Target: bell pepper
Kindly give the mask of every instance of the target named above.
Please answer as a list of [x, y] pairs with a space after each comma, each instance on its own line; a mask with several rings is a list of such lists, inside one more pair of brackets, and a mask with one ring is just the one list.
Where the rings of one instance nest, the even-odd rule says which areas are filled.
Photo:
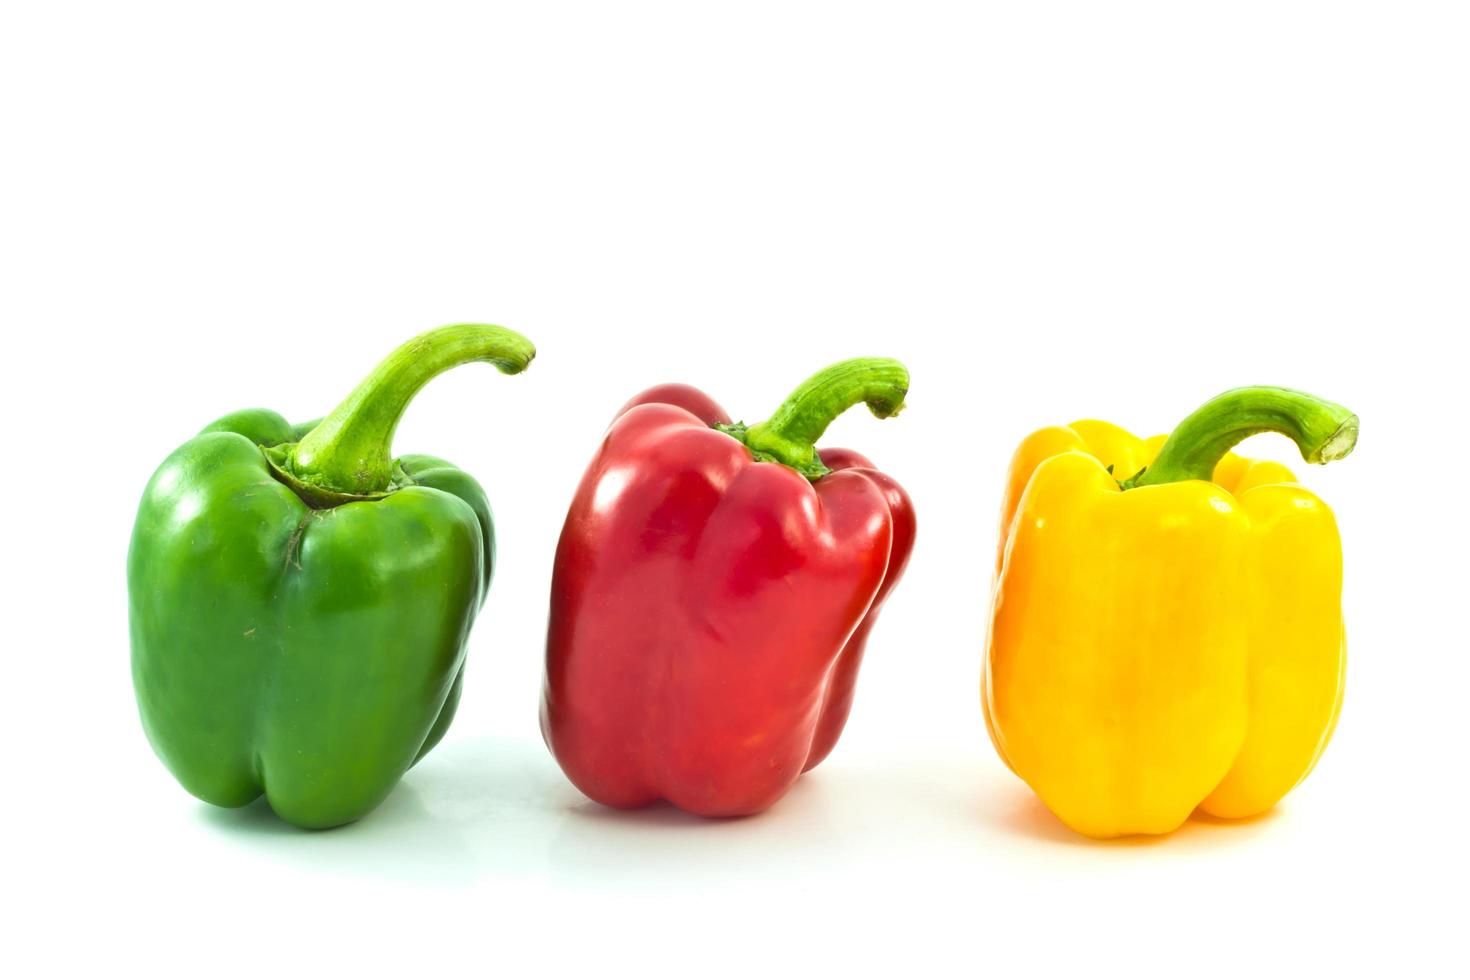
[[378, 805], [407, 770], [444, 736], [461, 695], [466, 639], [490, 581], [494, 548], [490, 510], [484, 492], [472, 476], [433, 456], [389, 456], [393, 433], [409, 401], [432, 377], [458, 364], [486, 360], [508, 375], [523, 371], [535, 354], [529, 340], [499, 326], [457, 325], [434, 330], [402, 345], [320, 423], [294, 427], [277, 413], [255, 408], [224, 417], [178, 448], [156, 471], [141, 498], [127, 559], [133, 682], [143, 727], [156, 753], [187, 791], [214, 805], [239, 808], [264, 794], [276, 814], [300, 827], [325, 828], [356, 820]]
[[1331, 509], [1279, 463], [1246, 460], [1228, 451], [1245, 436], [1276, 431], [1293, 439], [1309, 464], [1346, 457], [1357, 440], [1358, 418], [1342, 407], [1291, 389], [1252, 387], [1225, 392], [1189, 416], [1166, 438], [1140, 439], [1107, 422], [1085, 421], [1039, 430], [1024, 441], [1013, 458], [1005, 501], [982, 698], [990, 735], [1001, 757], [1066, 825], [1094, 838], [1170, 832], [1197, 810], [1226, 819], [1250, 816], [1271, 808], [1309, 773], [1331, 736], [1342, 700], [1345, 660], [1339, 535]]
[[727, 816], [754, 814], [772, 805], [833, 749], [848, 716], [864, 647], [880, 607], [902, 574], [916, 532], [912, 505], [899, 485], [854, 451], [813, 448], [834, 417], [861, 401], [880, 419], [898, 413], [908, 388], [908, 373], [898, 361], [859, 358], [829, 367], [798, 388], [766, 423], [736, 424], [710, 397], [685, 385], [664, 385], [637, 396], [616, 416], [574, 495], [555, 555], [541, 722], [547, 744], [570, 780], [593, 801], [629, 809], [664, 799], [696, 815]]

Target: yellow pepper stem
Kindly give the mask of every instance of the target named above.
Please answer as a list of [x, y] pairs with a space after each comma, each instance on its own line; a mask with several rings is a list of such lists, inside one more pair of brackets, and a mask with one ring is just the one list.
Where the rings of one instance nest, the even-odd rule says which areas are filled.
[[1359, 427], [1358, 417], [1346, 408], [1304, 392], [1279, 387], [1255, 386], [1232, 389], [1210, 400], [1183, 420], [1173, 431], [1152, 464], [1129, 483], [1134, 487], [1192, 480], [1211, 480], [1217, 464], [1234, 446], [1247, 437], [1264, 432], [1278, 432], [1294, 440], [1307, 463], [1324, 464], [1347, 456], [1356, 444]]

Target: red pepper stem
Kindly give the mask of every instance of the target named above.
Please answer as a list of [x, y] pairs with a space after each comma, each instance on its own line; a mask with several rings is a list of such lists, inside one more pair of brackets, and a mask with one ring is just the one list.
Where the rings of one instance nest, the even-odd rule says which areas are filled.
[[909, 386], [909, 372], [899, 361], [887, 358], [854, 358], [833, 365], [815, 374], [796, 389], [767, 421], [730, 434], [742, 439], [755, 457], [782, 463], [815, 480], [830, 472], [821, 461], [814, 445], [836, 417], [859, 402], [866, 403], [873, 415], [881, 419], [896, 415], [902, 409]]
[[535, 356], [534, 346], [524, 336], [497, 325], [457, 324], [431, 330], [403, 344], [380, 363], [348, 397], [295, 444], [279, 447], [269, 455], [279, 474], [306, 496], [328, 503], [341, 499], [370, 499], [395, 489], [395, 469], [390, 447], [398, 424], [411, 399], [432, 379], [450, 368], [476, 361], [490, 362], [506, 375], [522, 372]]
[[1253, 386], [1230, 390], [1205, 403], [1175, 428], [1151, 465], [1132, 483], [1134, 487], [1192, 480], [1211, 481], [1216, 465], [1238, 443], [1249, 436], [1265, 432], [1278, 432], [1294, 440], [1307, 463], [1324, 464], [1347, 456], [1355, 446], [1360, 425], [1356, 415], [1344, 407], [1304, 392], [1270, 386]]

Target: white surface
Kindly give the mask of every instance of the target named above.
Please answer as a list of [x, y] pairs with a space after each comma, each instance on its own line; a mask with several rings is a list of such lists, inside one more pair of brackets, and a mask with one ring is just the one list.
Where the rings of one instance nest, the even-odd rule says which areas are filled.
[[[1463, 333], [1470, 320], [1466, 20], [1457, 4], [807, 4], [522, 6], [93, 4], [7, 5], [0, 17], [0, 320], [5, 330], [6, 514], [7, 958], [43, 974], [82, 964], [168, 975], [349, 975], [458, 967], [504, 977], [575, 967], [590, 972], [783, 973], [1178, 975], [1463, 968], [1467, 660]], [[1354, 406], [1364, 423], [1355, 457], [1303, 475], [1335, 507], [1345, 538], [1351, 673], [1341, 728], [1318, 770], [1273, 815], [1241, 825], [1190, 824], [1168, 840], [1095, 845], [1069, 834], [1004, 770], [985, 739], [976, 695], [1000, 482], [1013, 443], [1035, 426], [1091, 415], [1156, 432], [1217, 391], [1242, 383], [1292, 384]], [[397, 448], [449, 456], [486, 483], [499, 519], [500, 572], [471, 644], [467, 692], [454, 730], [375, 815], [341, 832], [300, 834], [259, 809], [219, 812], [188, 797], [154, 759], [137, 724], [128, 674], [123, 562], [135, 501], [154, 465], [193, 431], [224, 411], [264, 404], [300, 420], [326, 411], [381, 355], [418, 330], [465, 318], [506, 323], [534, 338], [541, 356], [522, 378], [468, 366], [430, 385], [403, 421]], [[827, 440], [860, 448], [907, 485], [921, 513], [917, 553], [873, 637], [850, 727], [831, 759], [766, 816], [731, 823], [605, 810], [580, 798], [539, 743], [536, 712], [550, 555], [574, 484], [613, 409], [646, 384], [685, 379], [754, 421], [816, 367], [867, 352], [902, 357], [914, 374], [909, 411], [889, 423], [851, 412]], [[1289, 460], [1289, 445], [1261, 437], [1248, 450]]]

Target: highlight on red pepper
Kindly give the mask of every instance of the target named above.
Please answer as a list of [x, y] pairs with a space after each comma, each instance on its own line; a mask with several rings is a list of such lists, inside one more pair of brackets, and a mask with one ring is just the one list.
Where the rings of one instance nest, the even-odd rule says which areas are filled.
[[898, 414], [909, 387], [908, 371], [892, 359], [858, 358], [835, 364], [803, 383], [764, 424], [736, 424], [710, 397], [687, 385], [660, 385], [634, 398], [618, 413], [575, 493], [555, 556], [541, 722], [546, 743], [571, 781], [594, 801], [627, 809], [665, 800], [696, 815], [751, 815], [771, 806], [833, 749], [848, 716], [863, 650], [879, 609], [905, 569], [916, 533], [912, 504], [899, 485], [854, 451], [814, 447], [835, 417], [862, 401], [879, 419]]

